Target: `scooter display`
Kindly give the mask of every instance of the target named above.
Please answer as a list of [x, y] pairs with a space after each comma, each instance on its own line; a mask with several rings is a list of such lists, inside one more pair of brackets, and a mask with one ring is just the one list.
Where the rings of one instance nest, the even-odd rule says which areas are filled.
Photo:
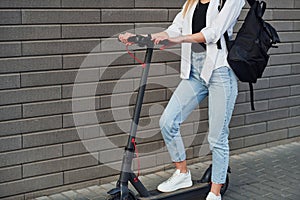
[[[211, 182], [212, 164], [208, 167], [200, 180], [193, 180], [193, 186], [188, 188], [181, 189], [173, 192], [167, 193], [162, 193], [157, 190], [152, 191], [148, 191], [136, 174], [132, 171], [132, 162], [135, 157], [136, 139], [136, 135], [145, 91], [149, 71], [154, 47], [154, 44], [149, 34], [147, 37], [141, 35], [137, 35], [132, 37], [128, 38], [128, 41], [136, 44], [141, 47], [146, 47], [146, 51], [143, 69], [134, 111], [133, 119], [131, 125], [130, 132], [123, 156], [122, 164], [119, 178], [116, 184], [116, 188], [108, 191], [108, 195], [107, 200], [147, 200], [170, 199], [175, 199], [179, 196], [183, 196], [201, 189], [210, 187]], [[229, 177], [228, 173], [232, 173], [229, 166], [227, 173], [226, 182], [221, 189], [221, 193], [223, 196], [228, 187], [229, 183]], [[127, 187], [130, 182], [138, 194], [136, 195]], [[161, 45], [167, 46], [169, 42], [166, 40], [160, 42], [160, 46]], [[209, 190], [205, 190], [207, 194]], [[183, 199], [189, 199], [187, 198], [180, 198]]]

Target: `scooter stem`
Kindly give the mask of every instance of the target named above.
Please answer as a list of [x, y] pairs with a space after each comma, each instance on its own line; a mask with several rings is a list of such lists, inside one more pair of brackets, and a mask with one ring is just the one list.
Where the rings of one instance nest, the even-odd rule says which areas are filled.
[[[138, 127], [141, 110], [145, 91], [146, 87], [147, 80], [149, 72], [151, 60], [152, 59], [153, 47], [147, 46], [147, 48], [145, 58], [145, 62], [143, 62], [147, 65], [143, 68], [142, 74], [142, 78], [141, 78], [137, 97], [134, 112], [133, 119], [131, 123], [130, 133], [124, 155], [123, 154], [123, 159], [120, 177], [119, 179], [120, 195], [120, 199], [122, 200], [127, 198], [129, 192], [128, 191], [128, 181], [133, 181], [130, 179], [130, 175], [132, 172], [131, 167], [132, 169], [132, 163], [134, 156], [135, 147], [133, 142], [132, 141], [133, 138], [135, 140], [137, 128]], [[148, 193], [144, 195], [146, 196], [150, 195]], [[140, 189], [139, 185], [137, 189], [139, 190]], [[140, 190], [143, 192], [144, 188]]]

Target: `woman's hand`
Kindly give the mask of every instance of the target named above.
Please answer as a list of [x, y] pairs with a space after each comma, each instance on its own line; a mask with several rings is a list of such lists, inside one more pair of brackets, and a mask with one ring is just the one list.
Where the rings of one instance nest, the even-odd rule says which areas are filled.
[[119, 36], [119, 40], [123, 43], [127, 45], [129, 45], [127, 46], [134, 44], [132, 42], [128, 42], [128, 38], [133, 36], [137, 36], [134, 34], [126, 32], [125, 34], [120, 34]]

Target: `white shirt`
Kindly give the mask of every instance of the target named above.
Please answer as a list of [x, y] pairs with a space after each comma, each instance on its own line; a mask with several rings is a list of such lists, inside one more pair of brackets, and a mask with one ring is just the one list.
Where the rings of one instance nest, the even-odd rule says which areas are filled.
[[[230, 67], [227, 61], [227, 52], [225, 40], [223, 34], [227, 31], [230, 38], [233, 32], [233, 28], [236, 23], [242, 9], [245, 3], [245, 0], [227, 0], [224, 6], [220, 12], [218, 11], [218, 7], [220, 3], [220, 0], [210, 0], [207, 12], [206, 21], [206, 27], [201, 30], [202, 34], [203, 34], [206, 41], [206, 57], [201, 74], [201, 78], [208, 84], [213, 70], [218, 68], [224, 66]], [[183, 10], [177, 14], [173, 22], [166, 31], [170, 37], [176, 37], [182, 35], [192, 34], [192, 20], [194, 11], [198, 2], [197, 1], [191, 6], [189, 10], [183, 18]], [[190, 74], [191, 62], [191, 43], [181, 43], [181, 70], [180, 77], [183, 79], [188, 79]], [[218, 49], [216, 43], [221, 37], [221, 43], [222, 49]]]

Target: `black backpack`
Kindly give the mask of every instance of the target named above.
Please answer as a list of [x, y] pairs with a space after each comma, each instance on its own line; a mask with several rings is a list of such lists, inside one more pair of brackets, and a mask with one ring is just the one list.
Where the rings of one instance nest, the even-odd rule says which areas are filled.
[[[230, 66], [240, 81], [249, 83], [250, 90], [251, 108], [253, 110], [255, 110], [254, 106], [254, 102], [253, 87], [252, 83], [256, 83], [258, 78], [261, 78], [269, 59], [268, 51], [271, 47], [278, 48], [278, 46], [273, 45], [280, 42], [279, 36], [276, 31], [269, 23], [265, 22], [262, 18], [266, 8], [266, 3], [263, 1], [260, 2], [255, 0], [247, 0], [251, 7], [246, 17], [242, 26], [238, 32], [236, 37], [234, 41], [230, 41], [226, 31], [224, 35], [228, 51], [228, 55], [227, 60]], [[223, 3], [220, 3], [219, 11], [220, 11], [227, 0], [223, 0]], [[218, 42], [218, 48], [221, 48], [220, 42]]]

